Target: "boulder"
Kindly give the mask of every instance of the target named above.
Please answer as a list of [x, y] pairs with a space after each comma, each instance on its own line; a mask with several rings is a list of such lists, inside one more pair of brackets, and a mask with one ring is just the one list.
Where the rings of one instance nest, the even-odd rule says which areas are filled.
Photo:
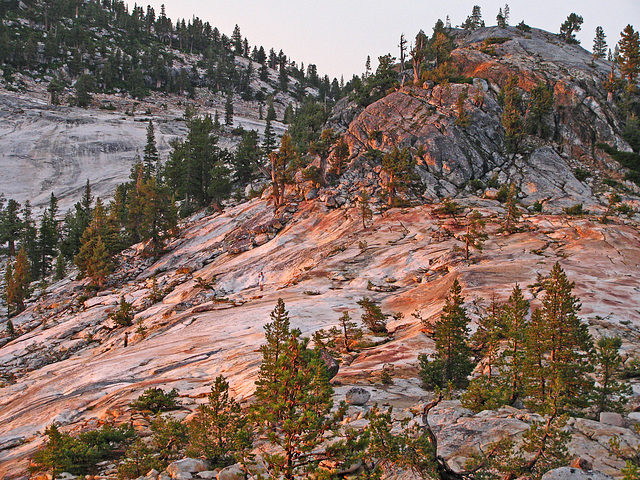
[[370, 392], [363, 388], [357, 387], [353, 387], [347, 391], [345, 398], [346, 403], [352, 405], [362, 405], [366, 404], [369, 400], [371, 396]]
[[610, 476], [598, 471], [594, 471], [586, 472], [579, 468], [567, 467], [561, 467], [547, 472], [547, 473], [542, 476], [542, 480], [613, 480], [613, 477]]
[[599, 417], [600, 423], [617, 427], [624, 427], [624, 421], [622, 415], [618, 413], [612, 412], [601, 412]]
[[339, 370], [339, 364], [326, 350], [320, 350], [320, 356], [327, 368], [329, 375], [329, 381], [336, 376]]
[[217, 476], [217, 480], [244, 480], [245, 476], [244, 470], [240, 464], [234, 464], [223, 469], [219, 472]]
[[178, 460], [172, 463], [167, 467], [166, 472], [173, 478], [177, 478], [183, 474], [191, 474], [207, 470], [207, 465], [205, 461], [200, 459], [185, 458], [185, 459]]

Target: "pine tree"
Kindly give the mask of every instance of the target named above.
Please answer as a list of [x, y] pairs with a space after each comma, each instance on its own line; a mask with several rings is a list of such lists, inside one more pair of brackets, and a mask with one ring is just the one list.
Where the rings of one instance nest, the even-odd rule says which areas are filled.
[[575, 37], [575, 33], [581, 30], [581, 26], [583, 23], [583, 18], [575, 13], [571, 13], [567, 18], [560, 28], [560, 36], [568, 43], [579, 44], [580, 42]]
[[243, 414], [239, 405], [229, 394], [229, 385], [223, 376], [217, 376], [208, 396], [208, 403], [198, 407], [197, 414], [188, 424], [189, 432], [186, 454], [193, 458], [203, 456], [209, 461], [212, 467], [224, 467], [240, 459], [239, 452], [251, 444], [251, 435], [249, 431], [246, 418]]
[[597, 382], [593, 389], [593, 399], [595, 403], [596, 414], [605, 411], [614, 411], [622, 413], [628, 396], [632, 394], [631, 386], [627, 383], [619, 382], [620, 372], [623, 362], [619, 352], [622, 342], [620, 337], [603, 337], [596, 343], [594, 358], [596, 365], [596, 378]]
[[143, 159], [144, 171], [144, 178], [146, 180], [157, 175], [159, 171], [159, 158], [158, 151], [156, 146], [154, 130], [153, 121], [149, 120], [146, 133], [146, 143], [144, 149]]
[[598, 58], [603, 59], [606, 57], [608, 47], [605, 39], [606, 36], [602, 27], [598, 25], [596, 28], [592, 52], [594, 58]]
[[284, 204], [285, 198], [285, 193], [286, 185], [291, 182], [299, 158], [298, 154], [293, 146], [291, 136], [286, 132], [281, 139], [281, 143], [279, 151], [270, 153], [271, 167], [271, 172], [273, 192], [274, 209]]
[[365, 229], [367, 228], [366, 221], [372, 219], [373, 213], [369, 203], [370, 199], [370, 196], [366, 190], [362, 189], [359, 193], [358, 198], [358, 208], [360, 212], [363, 228]]
[[332, 168], [336, 175], [340, 176], [346, 167], [350, 154], [349, 147], [344, 137], [340, 137], [334, 147], [333, 151], [332, 164]]
[[235, 180], [243, 186], [249, 183], [260, 170], [262, 166], [261, 152], [258, 143], [258, 133], [254, 130], [243, 132], [241, 141], [237, 148], [233, 158], [234, 172]]
[[400, 150], [395, 145], [392, 151], [384, 155], [382, 162], [382, 168], [389, 178], [387, 183], [388, 201], [389, 206], [393, 206], [396, 200], [397, 192], [404, 190], [409, 182], [413, 177], [413, 170], [415, 166], [415, 161], [406, 147]]
[[265, 326], [266, 344], [261, 347], [263, 358], [256, 384], [256, 402], [253, 408], [253, 415], [258, 431], [266, 437], [270, 443], [279, 449], [280, 453], [264, 455], [273, 475], [281, 475], [288, 480], [292, 480], [298, 472], [304, 471], [307, 476], [313, 473], [322, 457], [317, 450], [324, 441], [324, 434], [341, 419], [344, 411], [342, 407], [337, 414], [331, 415], [332, 401], [332, 389], [328, 382], [326, 367], [319, 359], [315, 352], [307, 348], [307, 340], [299, 337], [299, 331], [290, 331], [288, 316], [283, 302], [280, 298], [271, 316], [273, 321]]
[[593, 383], [587, 375], [592, 369], [589, 356], [593, 348], [591, 338], [586, 327], [577, 316], [580, 306], [578, 299], [571, 293], [575, 283], [569, 281], [561, 266], [557, 262], [552, 269], [549, 280], [543, 281], [545, 292], [542, 302], [542, 308], [534, 311], [527, 333], [527, 381], [529, 385], [530, 404], [539, 411], [550, 412], [556, 409], [561, 412], [583, 407]]
[[473, 367], [468, 339], [469, 331], [468, 325], [469, 319], [463, 306], [464, 299], [461, 295], [461, 287], [457, 278], [452, 285], [444, 306], [442, 315], [435, 325], [435, 334], [436, 344], [433, 359], [424, 354], [419, 355], [420, 373], [424, 385], [428, 388], [444, 388], [450, 381], [454, 386], [463, 387], [468, 383], [467, 378]]
[[479, 5], [474, 5], [472, 9], [472, 13], [466, 20], [463, 24], [462, 27], [466, 30], [472, 31], [476, 30], [485, 26], [483, 19], [482, 21], [481, 9]]
[[157, 254], [161, 249], [165, 240], [170, 236], [175, 229], [177, 224], [177, 214], [171, 193], [166, 185], [159, 184], [153, 176], [141, 185], [138, 192], [142, 206], [142, 221], [140, 225], [141, 240], [150, 242], [146, 251], [152, 255]]
[[545, 122], [545, 118], [552, 112], [553, 102], [553, 91], [541, 82], [529, 92], [529, 98], [525, 115], [525, 123], [529, 133], [545, 138], [547, 134], [547, 128]]
[[48, 208], [44, 211], [38, 231], [37, 243], [38, 253], [38, 278], [45, 278], [50, 271], [52, 260], [57, 254], [57, 249], [59, 240], [58, 223], [56, 216], [58, 212], [57, 199], [52, 192]]
[[99, 288], [103, 288], [110, 273], [112, 273], [115, 267], [101, 237], [98, 237], [92, 250], [92, 254], [86, 267], [86, 272], [89, 277], [91, 277], [95, 285]]
[[323, 186], [326, 185], [326, 175], [328, 158], [331, 152], [331, 149], [336, 140], [337, 136], [332, 129], [324, 129], [319, 140], [311, 142], [309, 145], [309, 154], [314, 155], [319, 157], [319, 172], [320, 182]]
[[358, 326], [356, 322], [352, 322], [348, 312], [344, 312], [339, 320], [342, 333], [343, 346], [347, 352], [353, 352], [353, 345], [362, 338], [363, 334], [362, 329]]
[[627, 25], [621, 33], [621, 38], [616, 46], [619, 46], [619, 62], [622, 75], [628, 79], [628, 88], [631, 92], [635, 90], [635, 80], [640, 70], [640, 34], [634, 30], [631, 25]]
[[465, 259], [469, 260], [469, 248], [470, 246], [481, 252], [484, 241], [489, 237], [484, 230], [485, 224], [481, 214], [477, 210], [473, 210], [467, 217], [468, 220], [466, 233], [462, 237], [465, 243]]
[[500, 97], [503, 102], [502, 124], [505, 129], [505, 142], [508, 152], [515, 154], [519, 151], [520, 145], [524, 136], [524, 124], [521, 112], [521, 106], [522, 100], [521, 95], [518, 89], [518, 79], [515, 75], [511, 75], [502, 90]]
[[528, 327], [527, 317], [529, 310], [529, 303], [524, 298], [522, 291], [517, 284], [513, 289], [511, 295], [503, 309], [503, 320], [505, 328], [506, 338], [506, 346], [503, 352], [501, 372], [508, 395], [510, 405], [517, 399], [523, 397], [524, 391], [525, 347], [525, 343], [527, 339], [526, 334]]
[[356, 303], [363, 309], [363, 313], [361, 316], [362, 323], [373, 333], [387, 333], [386, 324], [386, 319], [387, 315], [383, 314], [380, 307], [372, 300], [367, 297], [364, 297]]
[[9, 198], [6, 208], [0, 211], [0, 243], [8, 243], [9, 251], [9, 255], [13, 257], [16, 253], [15, 248], [15, 243], [19, 238], [22, 227], [22, 222], [19, 217], [20, 204], [16, 201]]
[[[81, 246], [78, 253], [74, 258], [74, 262], [78, 267], [81, 273], [92, 278], [95, 284], [103, 283], [106, 278], [115, 268], [111, 256], [120, 250], [122, 246], [119, 239], [118, 230], [114, 223], [113, 218], [108, 216], [100, 199], [99, 198], [93, 211], [93, 218], [90, 224], [86, 229], [81, 238]], [[98, 246], [99, 242], [103, 246]]]
[[507, 195], [505, 200], [506, 214], [503, 230], [508, 233], [513, 233], [517, 231], [517, 223], [520, 216], [520, 212], [517, 205], [518, 197], [518, 190], [514, 183], [511, 183], [507, 191]]
[[265, 125], [264, 135], [262, 145], [262, 149], [265, 156], [269, 156], [276, 148], [276, 135], [271, 124], [271, 121], [268, 114], [267, 115]]
[[233, 96], [232, 92], [228, 92], [227, 94], [225, 106], [225, 124], [228, 126], [233, 126], [234, 109], [233, 104]]
[[40, 256], [38, 246], [38, 232], [32, 217], [32, 212], [30, 202], [27, 200], [22, 210], [22, 229], [20, 237], [20, 244], [25, 250], [29, 261], [31, 265], [31, 279], [38, 278], [40, 270], [39, 269], [39, 262]]

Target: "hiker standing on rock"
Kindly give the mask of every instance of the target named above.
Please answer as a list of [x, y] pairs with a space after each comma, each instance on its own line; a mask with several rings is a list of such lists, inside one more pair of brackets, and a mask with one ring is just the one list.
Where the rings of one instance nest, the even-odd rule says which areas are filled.
[[258, 276], [258, 282], [260, 289], [260, 291], [263, 291], [264, 283], [264, 275], [262, 271], [261, 271]]

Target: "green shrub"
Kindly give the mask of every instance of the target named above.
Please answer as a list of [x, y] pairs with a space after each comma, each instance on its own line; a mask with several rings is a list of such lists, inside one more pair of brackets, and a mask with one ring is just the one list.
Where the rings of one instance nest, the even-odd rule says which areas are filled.
[[118, 309], [110, 314], [109, 318], [113, 321], [119, 326], [126, 327], [132, 325], [133, 315], [134, 317], [133, 311], [132, 304], [126, 301], [123, 295], [121, 298], [120, 304]]
[[583, 209], [583, 205], [581, 204], [577, 204], [570, 207], [567, 207], [562, 210], [568, 215], [574, 216], [578, 216], [588, 214], [588, 211]]
[[573, 172], [575, 177], [578, 181], [583, 182], [588, 178], [592, 176], [591, 172], [587, 171], [589, 170], [584, 169], [577, 167], [579, 168], [575, 168]]
[[149, 410], [156, 413], [173, 410], [179, 408], [179, 404], [176, 400], [178, 393], [175, 388], [168, 392], [166, 392], [160, 388], [156, 388], [152, 387], [144, 391], [137, 400], [131, 403], [130, 406], [138, 410]]
[[31, 471], [47, 471], [52, 473], [54, 477], [61, 472], [68, 472], [75, 475], [82, 475], [93, 474], [97, 472], [97, 464], [103, 461], [117, 458], [119, 449], [134, 437], [134, 430], [129, 427], [119, 427], [115, 428], [107, 425], [99, 429], [81, 433], [76, 438], [59, 430], [57, 424], [53, 423], [44, 432], [48, 439], [44, 446], [33, 455]]
[[543, 205], [538, 199], [532, 206], [531, 208], [533, 212], [542, 212], [543, 208]]

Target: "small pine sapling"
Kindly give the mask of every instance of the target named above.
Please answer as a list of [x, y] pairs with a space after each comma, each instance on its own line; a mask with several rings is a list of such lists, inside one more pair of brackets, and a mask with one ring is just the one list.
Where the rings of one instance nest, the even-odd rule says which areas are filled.
[[386, 323], [386, 319], [387, 315], [383, 314], [379, 306], [372, 300], [367, 297], [363, 297], [360, 301], [356, 302], [364, 311], [361, 317], [363, 323], [373, 334], [387, 334]]

